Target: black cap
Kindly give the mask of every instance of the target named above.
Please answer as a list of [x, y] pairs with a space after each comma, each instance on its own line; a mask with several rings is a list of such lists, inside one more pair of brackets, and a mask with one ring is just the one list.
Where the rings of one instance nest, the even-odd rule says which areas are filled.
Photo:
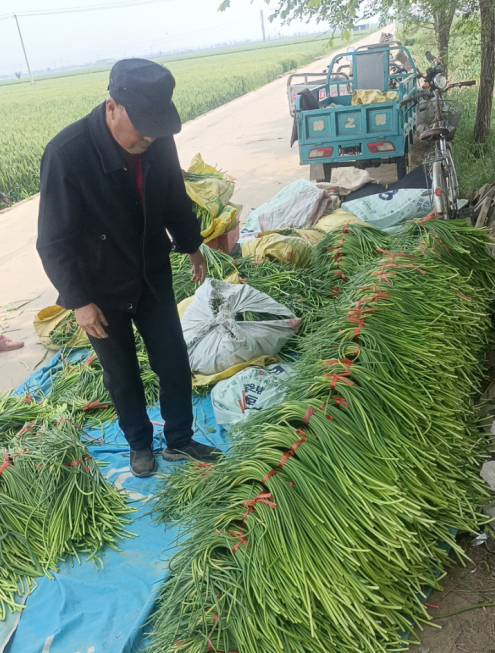
[[174, 77], [168, 69], [154, 62], [144, 59], [124, 59], [116, 63], [111, 69], [108, 89], [111, 97], [119, 104], [124, 107], [134, 128], [143, 136], [155, 138], [176, 134], [181, 131], [181, 121], [177, 110], [172, 101], [172, 97], [175, 86]]

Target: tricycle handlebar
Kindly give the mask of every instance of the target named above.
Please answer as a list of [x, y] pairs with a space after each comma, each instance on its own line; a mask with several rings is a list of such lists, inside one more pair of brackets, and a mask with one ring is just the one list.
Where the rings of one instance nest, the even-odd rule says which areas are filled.
[[[454, 88], [477, 85], [475, 80], [470, 80], [470, 81], [451, 83], [443, 89], [437, 91], [442, 95]], [[414, 101], [418, 103], [420, 98], [417, 96], [415, 96], [402, 101], [399, 104], [399, 106], [404, 106]], [[434, 93], [429, 93], [431, 94], [420, 96], [423, 98], [430, 98], [434, 96]]]
[[476, 80], [472, 80], [470, 81], [451, 83], [443, 89], [439, 91], [442, 95], [453, 88], [459, 88], [465, 86], [472, 86], [476, 84]]

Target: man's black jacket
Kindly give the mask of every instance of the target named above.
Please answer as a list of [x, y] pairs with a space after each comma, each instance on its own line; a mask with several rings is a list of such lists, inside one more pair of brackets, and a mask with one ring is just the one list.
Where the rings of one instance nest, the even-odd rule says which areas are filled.
[[106, 125], [104, 102], [84, 118], [64, 129], [47, 145], [41, 164], [40, 186], [41, 194], [37, 246], [45, 271], [59, 293], [58, 303], [69, 310], [95, 303], [98, 307], [134, 312], [144, 283], [147, 282], [159, 300], [171, 283], [169, 255], [172, 245], [166, 230], [170, 233], [178, 250], [185, 253], [195, 253], [202, 241], [199, 224], [192, 210], [192, 204], [186, 193], [173, 136], [154, 140], [142, 157], [143, 185], [143, 207], [139, 201], [135, 176], [131, 165], [127, 163]]

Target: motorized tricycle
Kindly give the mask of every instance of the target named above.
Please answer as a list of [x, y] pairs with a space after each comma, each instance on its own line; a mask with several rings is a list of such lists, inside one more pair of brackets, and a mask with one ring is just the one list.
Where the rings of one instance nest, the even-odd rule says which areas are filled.
[[[409, 148], [412, 143], [416, 125], [416, 103], [402, 104], [403, 100], [415, 97], [418, 91], [416, 66], [407, 48], [394, 41], [358, 47], [354, 52], [335, 56], [328, 68], [325, 84], [307, 91], [313, 95], [313, 108], [306, 111], [304, 94], [298, 94], [296, 101], [296, 121], [301, 165], [323, 164], [324, 180], [330, 181], [331, 169], [335, 167], [352, 166], [360, 168], [376, 167], [384, 163], [396, 163], [398, 179], [407, 174], [409, 161]], [[342, 64], [343, 56], [347, 61]]]

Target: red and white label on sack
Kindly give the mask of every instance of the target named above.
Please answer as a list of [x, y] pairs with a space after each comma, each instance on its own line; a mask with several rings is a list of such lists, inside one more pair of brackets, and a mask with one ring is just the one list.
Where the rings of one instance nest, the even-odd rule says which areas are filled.
[[319, 94], [318, 98], [320, 102], [321, 101], [325, 100], [327, 96], [326, 91], [326, 89], [321, 89], [319, 90]]

